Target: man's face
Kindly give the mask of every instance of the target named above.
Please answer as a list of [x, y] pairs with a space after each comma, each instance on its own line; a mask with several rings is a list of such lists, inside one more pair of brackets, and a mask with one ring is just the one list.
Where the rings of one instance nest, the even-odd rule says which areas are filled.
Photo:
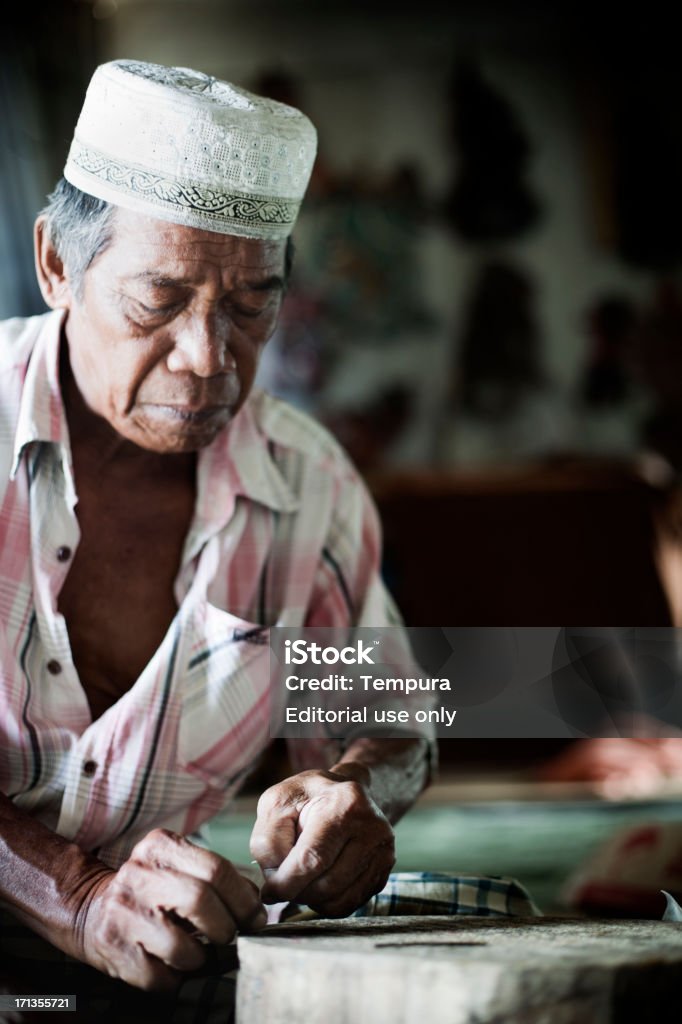
[[245, 239], [167, 223], [118, 208], [114, 216], [112, 241], [86, 272], [80, 300], [71, 296], [66, 326], [71, 366], [77, 386], [90, 409], [107, 420], [117, 433], [143, 448], [162, 453], [192, 452], [209, 444], [242, 406], [252, 387], [260, 353], [275, 327], [283, 295], [285, 243]]

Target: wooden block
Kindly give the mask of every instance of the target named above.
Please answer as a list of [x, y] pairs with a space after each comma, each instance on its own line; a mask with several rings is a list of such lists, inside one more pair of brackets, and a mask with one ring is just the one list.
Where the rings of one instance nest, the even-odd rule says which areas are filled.
[[502, 919], [464, 917], [387, 917], [382, 918], [315, 921], [271, 927], [260, 935], [238, 938], [240, 968], [237, 990], [237, 1024], [294, 1024], [466, 1024], [642, 1024], [665, 1024], [682, 1019], [682, 927], [674, 922], [590, 921], [558, 918]]

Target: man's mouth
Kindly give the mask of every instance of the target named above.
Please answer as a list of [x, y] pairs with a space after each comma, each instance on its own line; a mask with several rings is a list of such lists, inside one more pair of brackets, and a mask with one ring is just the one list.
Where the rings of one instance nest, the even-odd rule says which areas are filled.
[[191, 425], [201, 425], [219, 418], [229, 418], [231, 408], [228, 404], [208, 405], [148, 403], [145, 406], [146, 411], [154, 417]]

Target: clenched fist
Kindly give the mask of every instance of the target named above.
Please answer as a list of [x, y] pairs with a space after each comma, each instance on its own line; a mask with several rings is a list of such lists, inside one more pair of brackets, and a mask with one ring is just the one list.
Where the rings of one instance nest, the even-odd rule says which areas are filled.
[[266, 903], [295, 900], [326, 916], [341, 917], [351, 913], [384, 887], [394, 862], [394, 837], [392, 827], [363, 784], [335, 770], [330, 771], [312, 770], [302, 772], [266, 790], [259, 800], [256, 823], [251, 838], [251, 851], [264, 873], [266, 882], [261, 894]]
[[240, 875], [229, 861], [167, 830], [155, 829], [137, 844], [128, 860], [116, 871], [105, 870], [93, 882], [83, 902], [77, 923], [83, 960], [102, 971], [144, 989], [172, 989], [180, 983], [182, 973], [200, 969], [206, 958], [205, 940], [222, 945], [232, 940], [236, 932], [257, 930], [265, 925], [267, 916], [255, 885]]

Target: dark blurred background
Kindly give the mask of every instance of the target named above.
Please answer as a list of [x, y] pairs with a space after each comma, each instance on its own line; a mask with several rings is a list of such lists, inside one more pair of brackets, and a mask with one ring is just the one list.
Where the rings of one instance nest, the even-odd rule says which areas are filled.
[[298, 230], [295, 276], [281, 327], [266, 351], [260, 383], [323, 419], [345, 445], [370, 482], [383, 514], [386, 540], [385, 573], [410, 625], [665, 624], [682, 621], [681, 513], [676, 487], [682, 456], [682, 309], [679, 272], [682, 255], [682, 74], [672, 16], [654, 4], [634, 8], [500, 2], [392, 4], [373, 0], [56, 0], [13, 8], [0, 40], [0, 317], [43, 311], [32, 269], [31, 224], [61, 170], [87, 82], [96, 64], [119, 56], [193, 67], [300, 106], [318, 126], [321, 150]]

